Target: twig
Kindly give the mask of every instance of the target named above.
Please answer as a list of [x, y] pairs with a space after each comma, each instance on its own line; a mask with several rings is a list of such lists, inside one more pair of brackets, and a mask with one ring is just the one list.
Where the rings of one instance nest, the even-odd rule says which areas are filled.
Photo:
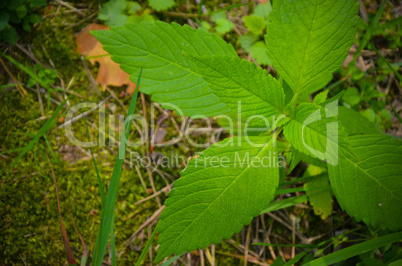
[[19, 91], [22, 97], [24, 98], [24, 93], [26, 96], [27, 92], [26, 91], [20, 83], [14, 76], [10, 70], [8, 68], [0, 56], [0, 63], [1, 63], [8, 74], [13, 81], [13, 83], [17, 84], [16, 86], [18, 91]]
[[134, 205], [135, 206], [140, 204], [144, 202], [157, 196], [162, 193], [166, 193], [165, 194], [169, 192], [173, 186], [173, 184], [171, 184], [167, 186], [153, 194], [136, 202]]
[[100, 96], [100, 93], [98, 89], [97, 83], [93, 77], [91, 71], [89, 69], [83, 56], [81, 56], [81, 60], [85, 71], [92, 87], [93, 91]]
[[112, 97], [110, 96], [108, 96], [105, 100], [101, 101], [98, 105], [91, 109], [67, 121], [58, 127], [58, 128], [62, 128], [80, 119], [85, 116], [86, 116], [97, 109], [104, 104], [106, 104], [104, 103]]
[[145, 183], [140, 170], [138, 166], [136, 164], [135, 167], [136, 170], [142, 185], [145, 191], [147, 191], [147, 187]]
[[[39, 103], [40, 105], [40, 109], [42, 117], [45, 116], [44, 108], [43, 103], [43, 102], [40, 91], [39, 83], [37, 82], [35, 82], [36, 86], [36, 90], [38, 98]], [[33, 67], [35, 75], [37, 75], [36, 70], [36, 69], [37, 68]]]
[[[148, 167], [146, 168], [148, 175], [151, 185], [151, 189], [152, 188], [154, 194], [156, 194], [157, 191], [156, 190], [153, 177], [152, 170]], [[162, 206], [161, 201], [158, 195], [156, 195], [156, 198], [155, 196], [158, 206], [160, 207]]]
[[55, 185], [56, 197], [57, 201], [58, 209], [59, 214], [61, 231], [64, 244], [66, 250], [68, 263], [74, 265], [76, 264], [75, 257], [74, 259], [73, 253], [71, 249], [66, 231], [64, 225], [61, 212], [60, 202], [59, 198], [58, 189], [57, 183], [53, 168], [51, 164], [50, 160], [46, 152], [46, 155], [48, 162], [50, 166], [54, 181]]
[[37, 59], [32, 52], [30, 52], [27, 50], [21, 45], [17, 43], [15, 46], [19, 49], [25, 54], [29, 57], [34, 61], [40, 65], [45, 68], [51, 68], [51, 67], [44, 64]]
[[149, 218], [142, 224], [138, 230], [134, 233], [125, 241], [124, 246], [128, 246], [135, 240], [139, 233], [143, 231], [145, 227], [146, 227], [152, 222], [159, 217], [159, 216], [165, 207], [166, 206], [162, 206]]
[[[268, 215], [274, 219], [279, 222], [286, 227], [291, 231], [292, 231], [292, 226], [291, 226], [285, 222], [280, 218], [273, 214], [269, 212]], [[311, 241], [307, 238], [301, 233], [297, 230], [295, 230], [295, 234], [300, 238], [303, 244], [311, 244]]]
[[247, 266], [248, 258], [249, 245], [250, 239], [251, 227], [251, 223], [248, 227], [246, 239], [244, 255], [244, 265]]
[[61, 0], [54, 0], [54, 1], [63, 6], [77, 13], [82, 16], [85, 16], [85, 13], [84, 13], [80, 10], [74, 7], [68, 3]]

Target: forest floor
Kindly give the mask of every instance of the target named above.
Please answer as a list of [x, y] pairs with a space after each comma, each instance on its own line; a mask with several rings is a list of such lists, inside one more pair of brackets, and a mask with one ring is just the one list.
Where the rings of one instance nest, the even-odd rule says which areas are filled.
[[[87, 38], [77, 46], [77, 35], [92, 23], [105, 24], [97, 18], [105, 1], [72, 1], [52, 0], [37, 11], [42, 17], [42, 21], [35, 24], [28, 33], [18, 29], [19, 37], [16, 45], [0, 43], [0, 265], [61, 265], [67, 263], [58, 210], [58, 198], [67, 235], [75, 257], [79, 261], [86, 246], [90, 256], [94, 248], [100, 221], [100, 199], [96, 171], [89, 148], [74, 145], [69, 135], [70, 129], [76, 139], [84, 142], [88, 140], [87, 125], [90, 140], [100, 143], [92, 148], [100, 175], [107, 187], [112, 174], [118, 148], [118, 137], [124, 126], [120, 119], [126, 116], [132, 91], [126, 76], [115, 82], [107, 73], [114, 67], [107, 62], [81, 55], [79, 46], [91, 41]], [[195, 148], [189, 141], [210, 145], [212, 141], [212, 132], [196, 131], [206, 125], [204, 120], [191, 121], [151, 101], [150, 97], [140, 92], [137, 101], [136, 113], [148, 121], [132, 127], [130, 141], [138, 141], [143, 135], [148, 137], [143, 145], [128, 147], [120, 182], [115, 214], [115, 233], [118, 264], [131, 265], [135, 263], [157, 223], [167, 194], [189, 158], [206, 148]], [[331, 215], [323, 220], [307, 202], [261, 215], [232, 238], [180, 257], [175, 263], [183, 265], [242, 265], [246, 259], [250, 264], [267, 265], [273, 263], [279, 256], [287, 262], [304, 249], [296, 247], [280, 246], [298, 243], [317, 243], [333, 237], [333, 242], [322, 249], [315, 249], [316, 254], [329, 253], [362, 238], [372, 235], [372, 231], [348, 216], [335, 201]], [[387, 60], [400, 74], [401, 21], [402, 5], [397, 1], [388, 1], [378, 23], [371, 30], [370, 40], [379, 52], [367, 46], [356, 61], [351, 62], [335, 73], [333, 81], [327, 85], [332, 96], [343, 89], [352, 88], [344, 103], [360, 112], [391, 135], [402, 137], [402, 128], [397, 116], [402, 116], [401, 83], [383, 61]], [[221, 35], [225, 40], [233, 45], [240, 56], [261, 65], [275, 75], [272, 67], [266, 65], [257, 53], [251, 53], [240, 37], [248, 33], [241, 17], [252, 14], [256, 5], [266, 1], [257, 1], [232, 7], [245, 1], [203, 1], [208, 12], [230, 7], [224, 11], [227, 20], [234, 25], [228, 31], [209, 16], [199, 16], [199, 9], [195, 2], [181, 0], [168, 11], [156, 11], [144, 1], [139, 1], [138, 16], [189, 25], [196, 28], [202, 26]], [[355, 44], [350, 51], [351, 59], [380, 6], [376, 1], [363, 1]], [[69, 98], [58, 115], [56, 124], [41, 134], [41, 129], [62, 102]], [[159, 159], [174, 154], [181, 158], [177, 164], [164, 167]], [[362, 256], [361, 261], [381, 260], [386, 250], [381, 251]], [[163, 146], [166, 141], [177, 137], [188, 129], [191, 139], [182, 138], [173, 145]], [[157, 237], [153, 242], [146, 260], [149, 265], [157, 252]], [[301, 165], [292, 172], [291, 178], [302, 176], [307, 165]], [[68, 120], [68, 112], [79, 103], [86, 103], [73, 114], [74, 122]], [[303, 192], [278, 195], [277, 200], [303, 195]], [[276, 244], [270, 247], [253, 245], [255, 241]], [[149, 165], [137, 164], [139, 157], [148, 159]], [[105, 256], [104, 264], [111, 264], [110, 249]], [[210, 119], [213, 129], [219, 129], [218, 123]], [[354, 233], [343, 234], [341, 240], [336, 237], [354, 228]], [[30, 69], [39, 80], [22, 67]], [[57, 181], [57, 195], [52, 171]], [[301, 183], [294, 183], [289, 187], [299, 187]], [[106, 65], [107, 70], [101, 71], [102, 64]], [[229, 135], [224, 132], [219, 139]], [[3, 54], [16, 60], [11, 61]], [[20, 159], [20, 153], [27, 151]]]

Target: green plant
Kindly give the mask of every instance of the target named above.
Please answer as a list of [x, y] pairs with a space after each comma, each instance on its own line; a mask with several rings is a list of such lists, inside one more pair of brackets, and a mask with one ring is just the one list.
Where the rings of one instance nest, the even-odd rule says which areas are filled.
[[[307, 174], [303, 180], [309, 180], [303, 189], [309, 191], [312, 182], [316, 190], [321, 190], [322, 197], [328, 197], [328, 180], [324, 179], [315, 184], [311, 180], [312, 176], [328, 175], [332, 190], [342, 208], [358, 221], [364, 221], [368, 226], [396, 231], [401, 229], [402, 149], [401, 140], [382, 134], [356, 111], [351, 116], [349, 109], [337, 108], [344, 91], [327, 100], [328, 91], [319, 92], [310, 103], [310, 95], [323, 89], [332, 78], [332, 74], [339, 69], [347, 55], [356, 33], [358, 2], [353, 0], [319, 1], [315, 6], [304, 0], [295, 2], [276, 1], [270, 15], [265, 38], [268, 56], [279, 76], [277, 80], [265, 70], [239, 58], [231, 45], [224, 42], [221, 38], [205, 31], [163, 22], [134, 24], [93, 33], [116, 62], [128, 73], [137, 78], [142, 68], [141, 91], [151, 95], [153, 100], [189, 116], [206, 116], [210, 117], [226, 115], [235, 122], [237, 136], [215, 144], [190, 161], [165, 202], [166, 208], [160, 216], [157, 262], [172, 254], [180, 254], [218, 242], [229, 237], [270, 206], [270, 202], [279, 191], [280, 177], [280, 162], [278, 154], [284, 154], [290, 161], [289, 172], [301, 161], [323, 168]], [[258, 131], [251, 134], [246, 128], [241, 128], [249, 118]], [[401, 234], [391, 236], [392, 241], [379, 243], [384, 245], [397, 241]], [[323, 206], [318, 213], [328, 215], [328, 206]], [[316, 209], [313, 198], [318, 194], [308, 193], [308, 197]], [[270, 158], [268, 164], [261, 165], [265, 158]], [[246, 154], [250, 160], [242, 161]], [[267, 119], [273, 119], [272, 123], [266, 123]], [[238, 105], [241, 100], [241, 111]]]
[[[50, 85], [54, 83], [57, 77], [57, 71], [55, 71], [51, 69], [42, 67], [40, 64], [36, 63], [34, 67], [30, 68], [33, 73], [35, 73], [36, 70], [37, 76], [38, 78], [42, 80], [42, 84], [46, 84], [43, 86], [46, 88], [50, 87]], [[32, 87], [36, 84], [37, 80], [36, 79], [31, 77], [28, 81], [27, 84], [27, 86]], [[34, 70], [35, 67], [35, 72]]]
[[[142, 8], [140, 4], [134, 1], [118, 0], [110, 0], [102, 5], [102, 7], [98, 16], [99, 19], [105, 22], [106, 25], [111, 26], [122, 26], [126, 23], [138, 23], [142, 21], [155, 21], [151, 14], [152, 10], [148, 8]], [[172, 0], [153, 0], [149, 1], [149, 5], [153, 10], [160, 11], [166, 10], [174, 6], [175, 2]]]
[[22, 27], [23, 31], [29, 32], [31, 29], [31, 25], [40, 22], [42, 19], [40, 15], [35, 11], [36, 8], [46, 6], [46, 0], [8, 0], [0, 2], [0, 40], [3, 40], [11, 44], [16, 44], [18, 36], [17, 35], [16, 27]]
[[243, 17], [244, 25], [248, 28], [248, 33], [239, 37], [239, 41], [241, 46], [246, 52], [251, 54], [252, 58], [254, 58], [258, 64], [263, 65], [272, 65], [266, 53], [266, 47], [263, 41], [262, 36], [268, 22], [268, 17], [272, 10], [272, 5], [268, 1], [264, 3], [257, 5], [255, 9], [253, 14], [249, 16]]

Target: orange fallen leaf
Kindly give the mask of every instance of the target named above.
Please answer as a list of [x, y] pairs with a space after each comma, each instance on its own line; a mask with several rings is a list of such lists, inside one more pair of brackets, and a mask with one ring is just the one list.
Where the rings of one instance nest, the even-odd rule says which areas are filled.
[[96, 24], [90, 24], [85, 28], [81, 32], [77, 34], [76, 38], [77, 52], [82, 55], [89, 57], [101, 56], [99, 57], [89, 59], [90, 63], [94, 65], [97, 61], [100, 65], [99, 70], [96, 80], [102, 87], [104, 90], [108, 84], [109, 85], [118, 87], [127, 84], [127, 93], [132, 94], [135, 89], [135, 84], [129, 78], [130, 75], [123, 71], [118, 64], [111, 60], [111, 56], [102, 56], [108, 54], [104, 49], [103, 51], [102, 45], [94, 36], [90, 34], [90, 30], [105, 30], [110, 28], [104, 25]]

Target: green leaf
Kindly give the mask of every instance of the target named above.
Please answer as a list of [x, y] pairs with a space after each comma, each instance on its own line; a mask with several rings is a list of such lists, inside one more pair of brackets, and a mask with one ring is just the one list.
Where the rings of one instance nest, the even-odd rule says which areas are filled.
[[381, 134], [381, 131], [377, 128], [375, 124], [371, 122], [365, 117], [352, 109], [342, 106], [340, 106], [338, 110], [338, 119], [341, 123], [346, 132], [350, 135], [361, 134]]
[[160, 217], [158, 228], [161, 233], [158, 242], [160, 246], [155, 262], [158, 262], [173, 253], [177, 254], [207, 247], [211, 243], [218, 243], [224, 238], [230, 238], [234, 233], [238, 232], [265, 208], [273, 198], [278, 185], [279, 173], [277, 162], [276, 147], [274, 143], [276, 136], [265, 136], [263, 137], [241, 137], [230, 138], [215, 144], [200, 154], [200, 157], [193, 159], [181, 174], [181, 178], [174, 183], [174, 189], [169, 193], [169, 197], [165, 202], [166, 207]]
[[[239, 37], [239, 41], [241, 46], [247, 53], [251, 53], [252, 51], [252, 47], [254, 43], [258, 41], [258, 36], [257, 36], [250, 34], [244, 34], [246, 35], [242, 35]], [[266, 47], [265, 48], [266, 50]]]
[[390, 234], [369, 240], [335, 252], [325, 256], [304, 264], [306, 266], [332, 265], [336, 263], [340, 262], [353, 257], [370, 251], [402, 240], [402, 232]]
[[24, 0], [8, 0], [10, 1], [6, 1], [6, 8], [9, 10], [14, 10], [18, 8], [19, 6], [23, 5]]
[[[196, 66], [194, 70], [201, 74], [204, 80], [208, 82], [209, 87], [232, 112], [241, 112], [237, 114], [246, 119], [249, 118], [259, 122], [261, 125], [266, 126], [272, 122], [272, 118], [276, 118], [283, 113], [284, 107], [284, 95], [283, 90], [279, 82], [270, 75], [263, 69], [248, 61], [243, 59], [218, 56], [198, 57], [189, 56]], [[239, 110], [239, 103], [241, 105]]]
[[25, 17], [28, 11], [28, 9], [25, 5], [21, 5], [15, 10], [18, 17], [18, 18], [22, 18]]
[[352, 87], [346, 90], [342, 98], [342, 100], [348, 104], [350, 108], [360, 103], [361, 99], [359, 91], [356, 88]]
[[212, 19], [210, 20], [216, 23], [219, 21], [217, 20], [223, 19], [227, 19], [227, 15], [225, 11], [220, 11], [216, 12], [213, 12], [210, 19]]
[[217, 55], [238, 57], [233, 48], [216, 35], [209, 33], [204, 30], [195, 30], [188, 26], [181, 26], [175, 23], [169, 24], [159, 21], [155, 23], [147, 22], [138, 23], [103, 31], [94, 31], [93, 35], [104, 45], [104, 49], [112, 55], [112, 59], [121, 66], [123, 70], [132, 75], [131, 80], [138, 76], [140, 68], [143, 68], [141, 92], [152, 95], [152, 100], [161, 103], [164, 108], [173, 109], [180, 109], [184, 115], [191, 116], [201, 115], [212, 116], [224, 113], [229, 110], [212, 92], [200, 75], [192, 70], [187, 58], [182, 56], [184, 52], [194, 55]]
[[4, 29], [7, 25], [9, 20], [9, 15], [4, 11], [0, 11], [0, 31]]
[[339, 156], [343, 156], [348, 155], [353, 156], [353, 152], [351, 149], [346, 137], [346, 134], [337, 121], [335, 113], [337, 107], [336, 105], [334, 111], [330, 106], [328, 109], [312, 103], [301, 103], [296, 109], [291, 121], [284, 127], [284, 134], [291, 144], [298, 150], [309, 156], [316, 157], [321, 160], [325, 160], [330, 164], [337, 164]]
[[128, 2], [127, 3], [127, 13], [132, 15], [133, 14], [137, 14], [137, 10], [138, 12], [141, 8], [141, 5], [139, 3], [130, 1]]
[[371, 122], [375, 122], [375, 115], [376, 117], [375, 111], [371, 108], [369, 108], [361, 112], [361, 115], [368, 119], [370, 123]]
[[266, 52], [267, 49], [263, 41], [259, 41], [254, 44], [253, 45], [251, 49], [252, 57], [256, 60], [258, 64], [263, 65], [272, 65], [272, 64], [267, 55]]
[[338, 166], [328, 165], [329, 177], [335, 194], [341, 207], [347, 211], [349, 215], [355, 217], [358, 221], [362, 220], [367, 224], [376, 227], [387, 228], [391, 230], [398, 230], [402, 228], [402, 164], [402, 142], [389, 136], [383, 135], [358, 135], [349, 137], [350, 144], [360, 160], [348, 157], [340, 158]]
[[309, 166], [306, 170], [304, 177], [311, 176], [321, 175], [316, 178], [310, 179], [305, 183], [304, 187], [311, 188], [311, 190], [307, 190], [306, 193], [308, 197], [310, 203], [314, 209], [314, 213], [321, 216], [322, 220], [324, 220], [331, 214], [332, 210], [332, 204], [333, 202], [331, 189], [323, 189], [315, 190], [312, 188], [323, 187], [329, 187], [329, 182], [327, 174], [319, 175], [327, 171], [325, 169], [315, 166]]
[[175, 5], [175, 2], [172, 0], [148, 0], [150, 7], [157, 11], [162, 11], [167, 10]]
[[324, 90], [326, 91], [323, 91], [319, 93], [314, 97], [313, 102], [313, 103], [320, 104], [324, 103], [327, 99], [327, 98], [329, 92], [329, 90]]
[[47, 3], [46, 0], [32, 0], [30, 1], [33, 7], [42, 7], [46, 6]]
[[252, 33], [258, 35], [262, 34], [266, 26], [266, 23], [264, 19], [258, 16], [252, 15], [250, 16], [246, 16], [242, 18], [247, 29]]
[[9, 43], [9, 44], [14, 45], [16, 44], [18, 38], [17, 33], [13, 26], [12, 26], [8, 24], [1, 32], [0, 30], [0, 39], [2, 39]]
[[263, 18], [265, 21], [265, 23], [268, 23], [269, 14], [270, 14], [272, 10], [272, 6], [271, 6], [270, 2], [267, 1], [267, 2], [259, 4], [255, 7], [253, 15]]
[[216, 23], [217, 24], [216, 28], [216, 32], [221, 35], [225, 34], [232, 30], [234, 27], [234, 23], [229, 20], [225, 18], [221, 18], [223, 19], [218, 19]]
[[109, 26], [123, 26], [126, 22], [128, 18], [128, 16], [124, 14], [123, 13], [126, 8], [127, 4], [126, 0], [111, 0], [103, 5], [98, 15], [98, 19], [105, 21], [105, 24]]
[[352, 46], [356, 31], [354, 27], [358, 20], [359, 3], [354, 0], [319, 0], [315, 1], [305, 0], [298, 1], [275, 1], [273, 11], [270, 15], [270, 22], [267, 27], [266, 42], [268, 49], [268, 55], [278, 73], [282, 76], [295, 92], [307, 95], [318, 90], [327, 84], [332, 78], [332, 73], [340, 67], [348, 54], [348, 50]]
[[42, 17], [40, 15], [36, 14], [30, 14], [29, 17], [29, 22], [33, 24], [40, 23], [38, 22], [42, 21]]

